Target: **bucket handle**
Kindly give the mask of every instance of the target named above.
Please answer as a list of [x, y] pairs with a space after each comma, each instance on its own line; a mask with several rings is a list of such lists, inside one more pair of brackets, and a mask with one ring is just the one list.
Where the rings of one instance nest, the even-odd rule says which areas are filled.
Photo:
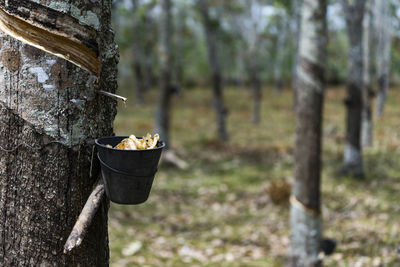
[[100, 161], [101, 165], [105, 167], [111, 171], [117, 173], [121, 175], [133, 177], [147, 177], [151, 175], [156, 175], [154, 174], [158, 171], [157, 167], [153, 174], [148, 175], [144, 175], [138, 176], [140, 175], [135, 175], [120, 171], [115, 169], [111, 167], [105, 163], [104, 163], [100, 157], [99, 153], [97, 153], [98, 160]]

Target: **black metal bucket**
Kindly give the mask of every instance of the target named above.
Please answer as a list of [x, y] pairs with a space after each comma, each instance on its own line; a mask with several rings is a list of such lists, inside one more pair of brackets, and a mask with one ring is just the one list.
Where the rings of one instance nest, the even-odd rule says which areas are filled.
[[144, 202], [148, 199], [161, 154], [162, 150], [165, 146], [165, 142], [159, 141], [156, 148], [143, 150], [124, 150], [105, 147], [107, 144], [114, 147], [127, 137], [116, 136], [114, 137], [104, 137], [95, 140], [98, 151], [97, 155], [101, 165], [102, 176], [104, 181], [106, 194], [111, 201], [121, 204], [139, 204]]

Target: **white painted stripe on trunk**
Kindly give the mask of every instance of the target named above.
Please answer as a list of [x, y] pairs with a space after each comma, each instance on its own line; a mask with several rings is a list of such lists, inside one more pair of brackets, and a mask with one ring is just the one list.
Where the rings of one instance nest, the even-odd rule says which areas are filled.
[[319, 256], [320, 252], [320, 243], [322, 236], [322, 225], [320, 216], [309, 212], [305, 209], [301, 208], [301, 206], [292, 204], [290, 212], [291, 214], [291, 236], [290, 255], [295, 258], [298, 264], [297, 266], [315, 266], [320, 260]]

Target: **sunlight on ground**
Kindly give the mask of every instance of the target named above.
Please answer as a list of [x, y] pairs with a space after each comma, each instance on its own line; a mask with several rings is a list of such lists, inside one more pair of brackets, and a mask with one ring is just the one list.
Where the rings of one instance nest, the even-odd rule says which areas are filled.
[[[292, 108], [292, 96], [289, 89], [278, 96], [269, 89], [264, 90], [261, 125], [256, 126], [251, 123], [251, 97], [248, 91], [234, 88], [226, 91], [226, 102], [229, 110], [228, 127], [231, 136], [228, 143], [217, 142], [213, 111], [208, 90], [188, 90], [175, 97], [172, 127], [172, 145], [181, 157], [190, 163], [189, 170], [179, 170], [161, 165], [148, 202], [138, 206], [111, 205], [109, 229], [110, 233], [111, 266], [282, 266], [289, 245], [288, 202], [278, 205], [272, 202], [268, 193], [269, 182], [285, 179], [291, 182], [294, 133], [294, 116]], [[397, 196], [400, 190], [399, 169], [400, 158], [399, 145], [400, 92], [391, 90], [385, 116], [375, 122], [373, 147], [365, 150], [366, 177], [363, 181], [350, 178], [339, 178], [334, 175], [340, 165], [344, 138], [344, 121], [343, 90], [328, 90], [325, 104], [323, 172], [322, 189], [324, 235], [338, 240], [337, 252], [324, 259], [325, 266], [395, 266], [399, 256], [400, 230], [400, 207]], [[152, 131], [152, 123], [155, 91], [146, 96], [146, 106], [121, 106], [115, 122], [116, 134], [121, 135], [135, 134], [140, 136]]]

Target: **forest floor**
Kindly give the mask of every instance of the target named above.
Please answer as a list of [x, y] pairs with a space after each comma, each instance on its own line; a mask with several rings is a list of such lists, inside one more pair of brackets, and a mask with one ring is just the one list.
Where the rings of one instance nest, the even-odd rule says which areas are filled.
[[[216, 141], [215, 119], [208, 90], [188, 90], [175, 97], [174, 104], [171, 141], [178, 154], [189, 163], [189, 169], [181, 170], [165, 165], [159, 167], [149, 200], [144, 204], [136, 206], [111, 205], [109, 223], [111, 266], [219, 266], [282, 266], [288, 249], [289, 241], [289, 206], [284, 189], [279, 205], [271, 200], [281, 197], [270, 192], [269, 187], [279, 181], [292, 182], [293, 171], [294, 114], [292, 108], [292, 95], [289, 89], [278, 95], [268, 89], [264, 89], [261, 122], [257, 127], [251, 123], [251, 96], [247, 90], [226, 89], [226, 102], [229, 109], [228, 124], [230, 139], [225, 143]], [[361, 180], [350, 177], [341, 178], [336, 175], [341, 163], [344, 137], [344, 89], [332, 89], [327, 91], [325, 105], [323, 132], [323, 145], [322, 205], [324, 235], [339, 241], [335, 254], [324, 257], [324, 266], [399, 266], [400, 256], [400, 106], [400, 90], [391, 90], [384, 116], [374, 122], [374, 145], [364, 151], [365, 178]], [[156, 97], [153, 91], [146, 96], [146, 105], [139, 107], [131, 104], [121, 105], [115, 123], [116, 135], [134, 134], [140, 136], [152, 131], [152, 122]]]

